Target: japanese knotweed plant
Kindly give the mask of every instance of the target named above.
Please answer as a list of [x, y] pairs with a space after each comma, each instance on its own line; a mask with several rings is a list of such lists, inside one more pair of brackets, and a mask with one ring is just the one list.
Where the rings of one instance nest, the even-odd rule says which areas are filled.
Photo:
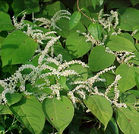
[[[120, 75], [117, 75], [114, 82], [107, 88], [105, 93], [98, 92], [98, 88], [93, 86], [95, 82], [102, 81], [106, 82], [105, 81], [105, 80], [100, 78], [100, 75], [114, 69], [115, 67], [113, 66], [105, 69], [96, 74], [95, 76], [91, 77], [84, 81], [76, 81], [72, 82], [70, 79], [71, 75], [73, 77], [80, 77], [80, 74], [74, 70], [68, 69], [71, 65], [78, 64], [85, 68], [89, 67], [84, 63], [79, 60], [73, 60], [68, 62], [62, 60], [62, 55], [58, 55], [57, 57], [53, 56], [52, 58], [52, 53], [54, 53], [49, 51], [51, 47], [53, 47], [54, 43], [61, 37], [57, 36], [59, 37], [54, 37], [49, 40], [44, 50], [41, 51], [39, 55], [38, 60], [37, 66], [30, 64], [23, 65], [17, 70], [15, 74], [8, 78], [0, 81], [1, 86], [5, 89], [3, 91], [1, 94], [1, 103], [2, 103], [6, 104], [7, 100], [5, 96], [6, 94], [7, 93], [22, 92], [27, 95], [31, 95], [31, 94], [35, 95], [38, 99], [42, 101], [46, 98], [50, 98], [57, 97], [57, 99], [60, 99], [60, 92], [64, 89], [58, 80], [62, 79], [66, 79], [65, 83], [71, 84], [71, 87], [75, 87], [68, 90], [70, 91], [67, 91], [67, 96], [72, 100], [73, 104], [76, 104], [76, 102], [81, 102], [77, 100], [80, 99], [86, 99], [87, 94], [88, 95], [92, 95], [94, 94], [103, 96], [112, 103], [119, 107], [123, 107], [121, 106], [127, 107], [125, 106], [127, 105], [118, 103], [119, 94], [119, 90], [117, 88], [117, 83], [120, 78]], [[114, 92], [115, 96], [114, 97], [112, 101], [108, 96], [108, 94], [113, 86], [114, 86]], [[26, 87], [27, 81], [34, 90], [33, 89], [30, 93]], [[55, 82], [56, 83], [52, 84], [51, 85], [50, 78], [54, 76]], [[49, 94], [45, 93], [46, 88], [50, 89], [51, 93]], [[80, 97], [78, 98], [73, 95], [77, 93]], [[35, 88], [41, 92], [36, 93], [36, 92]], [[51, 55], [48, 54], [50, 53]]]
[[[135, 88], [139, 88], [138, 75], [138, 66], [139, 64], [137, 48], [138, 48], [137, 41], [135, 45], [133, 38], [138, 34], [138, 28], [136, 27], [128, 33], [124, 31], [121, 25], [121, 16], [118, 10], [111, 9], [107, 11], [103, 10], [103, 9], [94, 14], [97, 17], [89, 19], [89, 18], [85, 13], [86, 8], [80, 9], [79, 0], [77, 0], [77, 10], [72, 14], [68, 11], [63, 9], [56, 12], [50, 19], [42, 17], [34, 18], [37, 16], [42, 16], [38, 13], [33, 13], [32, 22], [24, 19], [29, 17], [25, 13], [19, 22], [19, 17], [13, 17], [13, 25], [8, 22], [9, 28], [11, 25], [11, 29], [7, 32], [7, 36], [5, 39], [1, 38], [1, 34], [4, 34], [5, 32], [0, 33], [0, 46], [2, 65], [2, 76], [0, 82], [0, 110], [1, 114], [0, 127], [0, 133], [2, 125], [6, 130], [1, 131], [7, 133], [13, 132], [38, 134], [51, 133], [65, 134], [68, 133], [81, 133], [80, 127], [89, 126], [89, 129], [82, 133], [95, 133], [97, 131], [100, 133], [110, 133], [109, 129], [114, 131], [113, 133], [117, 134], [122, 132], [128, 134], [136, 134], [138, 127], [138, 90]], [[17, 67], [18, 68], [9, 74], [3, 75], [4, 71], [11, 67]], [[9, 117], [12, 117], [10, 127], [5, 125], [5, 123]], [[103, 1], [97, 1], [96, 5], [102, 5]], [[83, 17], [91, 20], [90, 25]], [[88, 2], [80, 5], [85, 5], [89, 2], [86, 0], [81, 3]], [[57, 22], [63, 19], [63, 21], [61, 25]], [[0, 12], [0, 21], [1, 19], [1, 15], [5, 14]], [[45, 10], [49, 10], [49, 4], [47, 9]], [[46, 8], [42, 8], [42, 12]], [[94, 15], [88, 10], [92, 16]], [[10, 52], [12, 56], [8, 56]], [[22, 58], [23, 54], [26, 58]], [[93, 7], [95, 8], [94, 2]]]
[[[109, 46], [105, 46], [105, 42], [106, 42], [109, 36], [116, 36], [121, 34], [121, 30], [122, 29], [118, 28], [119, 20], [119, 15], [117, 11], [110, 10], [110, 14], [107, 14], [103, 13], [103, 9], [101, 9], [98, 14], [98, 20], [97, 20], [92, 24], [88, 27], [88, 33], [82, 32], [81, 33], [78, 29], [77, 32], [86, 38], [86, 42], [91, 42], [92, 46], [92, 48], [96, 46], [101, 46], [101, 45], [105, 47], [106, 49], [105, 51], [108, 53], [113, 54], [116, 58], [118, 63], [119, 62], [120, 64], [124, 63], [130, 65], [128, 66], [133, 66], [134, 63], [130, 62], [130, 60], [132, 60], [136, 59], [135, 53], [131, 52], [127, 50], [124, 50], [124, 48], [115, 51], [110, 49]], [[131, 35], [132, 36], [134, 36], [137, 32], [137, 30], [134, 30]], [[105, 30], [102, 30], [102, 26], [103, 28]], [[97, 31], [97, 33], [93, 32], [96, 31]], [[98, 32], [97, 30], [98, 28]]]
[[[105, 82], [105, 79], [101, 79], [101, 75], [116, 68], [114, 66], [107, 68], [99, 72], [95, 75], [84, 80], [82, 79], [73, 81], [73, 78], [80, 78], [82, 74], [81, 74], [74, 69], [69, 69], [74, 65], [79, 65], [83, 68], [88, 68], [88, 66], [83, 62], [79, 60], [63, 61], [62, 59], [62, 55], [55, 56], [54, 53], [53, 45], [59, 40], [60, 36], [55, 37], [51, 37], [43, 50], [40, 51], [32, 60], [29, 64], [22, 65], [12, 76], [3, 80], [0, 80], [0, 84], [3, 89], [0, 95], [0, 103], [3, 105], [8, 105], [11, 109], [14, 114], [19, 121], [24, 122], [22, 123], [26, 126], [29, 124], [24, 120], [29, 117], [21, 118], [20, 119], [20, 114], [16, 109], [13, 104], [17, 103], [17, 109], [18, 107], [18, 101], [20, 107], [20, 101], [23, 96], [29, 98], [30, 95], [32, 99], [38, 98], [36, 99], [40, 102], [35, 102], [37, 103], [41, 102], [44, 106], [44, 112], [49, 122], [56, 128], [59, 133], [62, 133], [71, 121], [73, 117], [74, 112], [72, 104], [75, 106], [75, 110], [78, 107], [77, 104], [80, 104], [84, 106], [84, 109], [87, 106], [89, 110], [93, 112], [89, 105], [89, 101], [86, 102], [86, 98], [94, 96], [96, 97], [100, 96], [100, 99], [106, 99], [108, 105], [112, 104], [119, 108], [123, 107], [126, 108], [126, 104], [119, 102], [119, 91], [117, 85], [121, 77], [118, 74], [115, 78], [114, 82], [106, 88], [102, 93], [99, 89], [95, 84], [97, 82]], [[28, 120], [31, 122], [30, 125], [31, 128], [27, 128], [32, 132], [37, 133], [42, 131], [43, 126], [40, 125], [41, 129], [36, 128], [31, 120]], [[100, 121], [106, 126], [108, 122], [112, 115], [110, 113], [110, 117], [104, 121], [100, 117]], [[63, 110], [70, 111], [69, 115], [63, 114], [61, 118], [61, 113]], [[31, 64], [35, 57], [37, 60], [37, 65]], [[113, 86], [113, 97], [109, 96], [111, 90]], [[52, 114], [53, 108], [59, 113]], [[28, 115], [32, 111], [24, 111]], [[67, 116], [69, 116], [64, 122], [62, 118], [65, 118]], [[63, 108], [59, 112], [58, 107]], [[26, 102], [25, 104], [25, 110], [26, 108]], [[99, 118], [99, 115], [95, 116]], [[45, 121], [42, 119], [42, 123]], [[60, 121], [60, 124], [56, 124]], [[96, 98], [96, 102], [97, 100], [99, 98]], [[27, 103], [29, 103], [27, 98]], [[31, 107], [33, 105], [29, 104]], [[32, 98], [33, 95], [35, 98]], [[22, 108], [22, 103], [21, 106]]]
[[[99, 92], [97, 87], [93, 85], [96, 82], [101, 81], [105, 82], [105, 80], [100, 78], [102, 74], [114, 69], [115, 67], [113, 66], [109, 68], [107, 68], [102, 71], [101, 71], [94, 76], [84, 81], [77, 81], [73, 82], [70, 80], [71, 76], [74, 77], [80, 77], [80, 74], [74, 70], [68, 69], [71, 65], [78, 64], [82, 66], [84, 68], [88, 68], [88, 65], [87, 65], [79, 60], [73, 60], [68, 62], [62, 60], [62, 56], [60, 53], [58, 56], [54, 56], [54, 50], [53, 45], [59, 40], [60, 36], [56, 37], [48, 35], [55, 34], [57, 33], [54, 31], [44, 33], [42, 30], [36, 28], [37, 26], [36, 24], [34, 25], [29, 24], [24, 22], [25, 18], [25, 12], [23, 16], [20, 21], [18, 23], [17, 18], [13, 17], [13, 23], [16, 29], [20, 29], [21, 30], [26, 34], [31, 37], [35, 40], [40, 44], [44, 44], [44, 40], [49, 40], [43, 51], [39, 48], [40, 49], [36, 51], [39, 52], [38, 56], [38, 61], [37, 66], [30, 64], [23, 65], [17, 70], [15, 74], [8, 78], [0, 81], [1, 85], [4, 89], [2, 93], [1, 94], [1, 103], [2, 103], [6, 104], [7, 100], [5, 96], [7, 92], [8, 93], [22, 92], [26, 95], [34, 95], [41, 101], [42, 101], [46, 98], [50, 98], [57, 97], [57, 99], [60, 99], [60, 92], [64, 89], [60, 83], [59, 81], [62, 79], [65, 79], [65, 85], [66, 83], [71, 84], [68, 86], [73, 88], [69, 89], [68, 87], [67, 95], [72, 101], [75, 106], [77, 102], [81, 102], [80, 99], [84, 100], [87, 96], [95, 94], [96, 95], [104, 96], [110, 103], [114, 104], [119, 107], [126, 107], [126, 104], [118, 103], [119, 94], [119, 90], [117, 89], [117, 85], [119, 78], [120, 80], [120, 75], [117, 75], [114, 82], [106, 89], [105, 93], [103, 93]], [[65, 10], [61, 10], [57, 12], [56, 12], [54, 16], [50, 20], [43, 18], [33, 18], [34, 21], [37, 21], [42, 22], [38, 25], [40, 26], [44, 26], [44, 28], [48, 28], [53, 27], [53, 29], [57, 28], [60, 29], [56, 24], [57, 21], [62, 18], [70, 19], [68, 15], [72, 15], [67, 11]], [[107, 21], [109, 21], [105, 23], [109, 23], [104, 25], [104, 17], [103, 19], [102, 16], [102, 11], [100, 11], [98, 18], [99, 21], [106, 29], [109, 24], [108, 30], [109, 30], [114, 19], [115, 19], [115, 23], [114, 25], [115, 29], [118, 24], [118, 17], [117, 12], [115, 12], [111, 11], [112, 16], [107, 15], [103, 15], [103, 16], [108, 16]], [[111, 100], [108, 96], [108, 94], [113, 86], [114, 86], [114, 98]], [[90, 41], [94, 44], [93, 36], [82, 33], [87, 39], [86, 41]], [[26, 88], [26, 84], [32, 87], [35, 90], [29, 91]], [[51, 85], [51, 77], [54, 77], [55, 82]], [[46, 87], [52, 92], [49, 93], [45, 93]], [[79, 98], [75, 96], [79, 94]], [[28, 72], [29, 70], [29, 73], [25, 73]]]

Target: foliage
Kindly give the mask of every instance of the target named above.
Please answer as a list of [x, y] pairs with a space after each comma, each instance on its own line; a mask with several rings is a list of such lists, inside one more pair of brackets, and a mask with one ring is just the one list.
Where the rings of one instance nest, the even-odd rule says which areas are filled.
[[25, 134], [124, 134], [137, 134], [139, 127], [139, 56], [139, 1], [137, 0], [21, 0], [0, 0], [0, 89], [0, 134], [10, 134], [14, 133]]

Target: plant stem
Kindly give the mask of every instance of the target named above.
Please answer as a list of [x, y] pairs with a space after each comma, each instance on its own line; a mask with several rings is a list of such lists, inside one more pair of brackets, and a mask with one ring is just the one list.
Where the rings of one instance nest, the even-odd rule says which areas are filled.
[[93, 20], [92, 18], [88, 16], [83, 12], [82, 11], [79, 6], [79, 0], [77, 0], [77, 8], [80, 13], [92, 22], [95, 23], [96, 22], [93, 17]]

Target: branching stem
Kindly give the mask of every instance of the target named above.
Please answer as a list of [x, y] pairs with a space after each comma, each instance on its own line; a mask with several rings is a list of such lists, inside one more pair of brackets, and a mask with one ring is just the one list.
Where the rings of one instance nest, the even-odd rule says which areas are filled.
[[97, 21], [93, 20], [95, 19], [88, 16], [80, 9], [79, 4], [79, 0], [77, 0], [77, 8], [79, 12], [89, 20], [94, 23]]

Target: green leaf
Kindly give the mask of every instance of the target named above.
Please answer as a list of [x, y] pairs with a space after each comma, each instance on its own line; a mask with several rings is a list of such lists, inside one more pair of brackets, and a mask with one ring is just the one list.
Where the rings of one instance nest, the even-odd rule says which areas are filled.
[[122, 51], [123, 50], [131, 52], [135, 51], [136, 49], [134, 45], [130, 40], [120, 36], [111, 36], [109, 41], [108, 41], [107, 45], [111, 50], [116, 51]]
[[[122, 102], [126, 103], [128, 105], [134, 105], [136, 101], [136, 96], [137, 96], [136, 92], [133, 92], [136, 90], [130, 90], [121, 95], [120, 99], [121, 101]], [[137, 89], [137, 91], [138, 91], [138, 90]], [[132, 91], [132, 92], [131, 93], [131, 91]]]
[[128, 33], [121, 33], [119, 36], [123, 37], [127, 39], [133, 43], [134, 45], [134, 40], [132, 36]]
[[40, 134], [43, 129], [45, 121], [45, 117], [43, 112], [41, 103], [34, 97], [32, 96], [28, 96], [30, 97], [23, 98], [20, 102], [16, 104], [11, 106], [11, 109], [13, 113], [18, 120], [25, 125], [26, 128], [28, 128], [28, 130], [34, 134]]
[[139, 93], [138, 90], [130, 90], [128, 91], [131, 95], [132, 93], [137, 99], [139, 97]]
[[61, 18], [58, 22], [57, 20], [57, 26], [62, 30], [56, 29], [55, 29], [57, 33], [63, 37], [67, 38], [69, 36], [72, 34], [77, 33], [77, 29], [78, 30], [82, 32], [85, 32], [86, 30], [84, 26], [81, 22], [80, 20], [78, 24], [79, 25], [77, 25], [72, 29], [70, 30], [69, 24], [69, 20], [65, 18]]
[[[81, 21], [84, 26], [87, 27], [90, 25], [90, 21], [91, 20], [87, 19], [86, 18], [83, 14], [81, 17]], [[81, 8], [83, 13], [87, 15], [89, 17], [91, 17], [91, 14], [87, 8], [83, 7], [84, 8]]]
[[0, 11], [7, 12], [8, 12], [9, 7], [8, 3], [4, 0], [1, 0], [0, 3]]
[[111, 66], [113, 63], [115, 59], [115, 56], [112, 54], [105, 52], [105, 48], [102, 46], [96, 46], [91, 52], [89, 56], [89, 59], [88, 64], [90, 68], [90, 70], [95, 72], [98, 71], [105, 69], [107, 67]]
[[78, 64], [74, 64], [67, 68], [69, 70], [75, 70], [75, 73], [76, 71], [79, 75], [79, 77], [77, 76], [76, 78], [75, 76], [73, 77], [71, 76], [73, 80], [74, 81], [87, 80], [88, 76], [88, 68], [81, 66], [83, 65]]
[[59, 100], [55, 98], [50, 99], [46, 99], [44, 102], [43, 109], [44, 107], [44, 112], [48, 121], [49, 121], [61, 134], [64, 130], [69, 124], [72, 120], [74, 113], [74, 108], [71, 102], [67, 97], [63, 96], [62, 96], [60, 100]]
[[108, 86], [113, 83], [113, 82], [115, 79], [115, 75], [111, 72], [107, 72], [103, 74], [102, 73], [101, 78], [103, 78], [107, 81], [104, 83], [107, 87]]
[[62, 56], [63, 60], [70, 61], [72, 60], [72, 55], [70, 55], [68, 51], [61, 46], [63, 45], [54, 45], [54, 53], [57, 57], [60, 53]]
[[87, 53], [91, 48], [91, 43], [87, 43], [86, 40], [87, 39], [83, 36], [79, 35], [79, 33], [71, 33], [67, 38], [66, 42], [66, 46], [69, 51], [70, 55], [71, 54], [77, 58], [81, 57]]
[[5, 132], [5, 130], [3, 126], [1, 124], [0, 127], [0, 134], [4, 134]]
[[117, 111], [117, 121], [118, 125], [124, 134], [138, 134], [139, 130], [139, 113], [134, 111], [131, 111], [127, 108], [118, 108]]
[[101, 130], [103, 129], [98, 129], [94, 127], [95, 128], [92, 128], [89, 134], [101, 134], [105, 132]]
[[7, 104], [10, 106], [18, 102], [22, 99], [22, 94], [16, 93], [11, 93], [13, 94], [8, 93], [5, 95], [7, 100]]
[[0, 115], [11, 114], [12, 116], [12, 113], [8, 106], [6, 105], [4, 105], [0, 104]]
[[139, 89], [139, 73], [135, 72], [135, 79], [137, 88]]
[[1, 48], [2, 42], [3, 42], [5, 38], [4, 38], [0, 36], [0, 50]]
[[138, 4], [139, 4], [139, 0], [130, 0], [130, 1], [132, 4], [134, 6]]
[[104, 0], [99, 0], [99, 5], [101, 6], [103, 4]]
[[85, 104], [90, 111], [91, 109], [91, 113], [95, 115], [99, 120], [100, 122], [104, 124], [105, 128], [106, 128], [108, 123], [112, 117], [113, 112], [110, 102], [105, 98], [102, 96], [96, 95], [92, 95], [94, 96], [89, 96], [87, 100], [83, 101], [85, 102]]
[[91, 0], [92, 2], [93, 7], [95, 10], [98, 0]]
[[[134, 53], [135, 57], [129, 60], [129, 63], [133, 64], [132, 63], [136, 66], [137, 65], [139, 65], [139, 52], [138, 51], [135, 51]], [[138, 50], [139, 45], [137, 43], [136, 46], [137, 50]]]
[[66, 83], [67, 82], [67, 78], [63, 76], [62, 76], [58, 79], [58, 83], [62, 86], [61, 87], [65, 89], [63, 90], [69, 90], [69, 89]]
[[139, 29], [139, 10], [138, 10], [134, 8], [125, 8], [123, 12], [123, 10], [119, 13], [121, 14], [120, 17], [120, 27], [122, 30], [129, 31], [133, 31], [137, 29]]
[[139, 40], [139, 31], [138, 31], [132, 36], [137, 40]]
[[105, 134], [119, 134], [119, 130], [117, 125], [113, 117], [108, 124], [107, 128], [106, 129]]
[[93, 8], [95, 9], [97, 5], [101, 6], [103, 4], [103, 0], [91, 0], [92, 2]]
[[77, 25], [79, 22], [81, 18], [81, 13], [79, 11], [75, 11], [72, 15], [69, 22], [69, 28], [72, 29], [76, 26], [77, 26]]
[[134, 73], [135, 73], [134, 70], [134, 68], [132, 67], [130, 67], [126, 64], [121, 64], [116, 70], [116, 75], [120, 74], [121, 78], [118, 82], [118, 89], [122, 92], [128, 91], [127, 90], [132, 88], [136, 85]]
[[6, 13], [0, 11], [0, 31], [10, 31], [14, 29], [14, 26], [13, 26], [9, 15]]
[[48, 4], [47, 7], [46, 5], [42, 11], [41, 16], [43, 15], [47, 17], [53, 17], [54, 15], [57, 11], [65, 9], [65, 8], [62, 2], [58, 1], [55, 1], [57, 2], [53, 2], [52, 4]]
[[91, 34], [95, 40], [100, 40], [102, 36], [102, 28], [100, 24], [97, 23], [93, 24], [93, 23], [89, 25], [88, 30]]
[[29, 14], [33, 12], [39, 12], [40, 11], [39, 2], [38, 0], [23, 0], [21, 1], [17, 0], [13, 0], [12, 6], [13, 10], [16, 15], [22, 12], [23, 11], [24, 11], [28, 14], [29, 12]]
[[38, 44], [31, 38], [27, 36], [27, 35], [22, 32], [18, 30], [16, 31], [15, 31], [8, 35], [6, 39], [3, 41], [2, 46], [2, 50], [1, 54], [2, 62], [3, 66], [10, 64], [20, 64], [24, 63], [31, 58], [34, 54]]
[[[91, 0], [81, 0], [79, 1], [79, 6], [82, 9], [82, 8], [88, 8], [89, 6], [91, 6], [92, 2]], [[91, 8], [92, 8], [92, 7]]]

